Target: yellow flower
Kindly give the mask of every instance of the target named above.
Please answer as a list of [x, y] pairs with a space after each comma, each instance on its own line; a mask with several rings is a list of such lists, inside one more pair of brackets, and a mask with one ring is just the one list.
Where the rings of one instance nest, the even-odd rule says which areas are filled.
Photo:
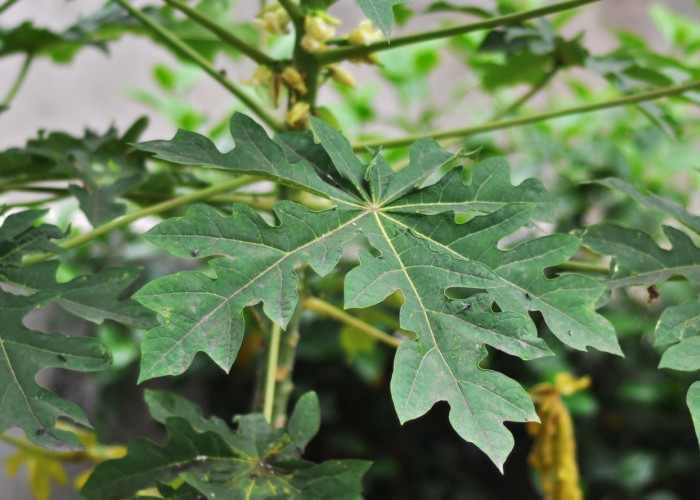
[[287, 25], [290, 20], [288, 13], [284, 8], [278, 6], [276, 7], [272, 7], [265, 10], [254, 20], [254, 24], [260, 28], [270, 33], [279, 35], [287, 33]]
[[328, 68], [331, 78], [337, 82], [343, 85], [354, 88], [356, 87], [356, 83], [354, 77], [349, 71], [342, 67], [338, 65], [329, 65]]
[[309, 52], [317, 52], [325, 50], [327, 48], [325, 42], [335, 36], [336, 30], [334, 27], [328, 25], [325, 18], [317, 16], [306, 16], [305, 21], [305, 34], [301, 42], [302, 47]]
[[310, 106], [308, 102], [299, 101], [295, 104], [292, 107], [288, 112], [285, 119], [286, 123], [295, 128], [299, 128], [303, 125], [308, 121], [308, 115], [310, 110]]
[[348, 36], [348, 42], [352, 45], [369, 45], [374, 42], [378, 41], [382, 39], [382, 34], [380, 30], [374, 29], [372, 21], [368, 20], [363, 20], [356, 29], [351, 32]]
[[298, 71], [292, 66], [287, 66], [283, 71], [280, 76], [285, 84], [293, 89], [302, 95], [305, 95], [308, 91], [306, 86], [304, 80]]
[[244, 81], [244, 83], [251, 86], [256, 88], [265, 85], [272, 79], [273, 75], [272, 71], [265, 65], [258, 66], [249, 79]]

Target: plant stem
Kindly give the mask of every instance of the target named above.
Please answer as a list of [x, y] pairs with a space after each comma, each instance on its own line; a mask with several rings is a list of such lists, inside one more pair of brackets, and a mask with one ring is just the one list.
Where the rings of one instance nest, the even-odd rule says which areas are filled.
[[[111, 231], [147, 216], [156, 214], [184, 205], [197, 201], [204, 200], [216, 194], [224, 192], [256, 182], [256, 178], [247, 175], [203, 189], [151, 206], [123, 216], [99, 226], [88, 232], [65, 241], [58, 246], [64, 249], [70, 249], [85, 243]], [[31, 265], [49, 259], [54, 253], [50, 252], [31, 256], [24, 259], [23, 266]]]
[[1, 5], [0, 6], [0, 14], [1, 14], [6, 10], [19, 1], [20, 0], [8, 0]]
[[227, 43], [241, 52], [257, 63], [263, 65], [273, 67], [277, 64], [277, 61], [250, 45], [249, 45], [222, 26], [213, 20], [192, 8], [180, 0], [164, 0], [164, 2], [179, 10], [191, 19], [210, 31], [223, 41]]
[[263, 413], [266, 421], [272, 425], [273, 421], [273, 409], [275, 396], [276, 376], [277, 368], [279, 360], [279, 351], [281, 335], [281, 327], [273, 322], [272, 327], [270, 340], [268, 346], [268, 354], [265, 383], [264, 402]]
[[208, 61], [192, 48], [178, 39], [176, 35], [156, 22], [139, 10], [129, 4], [127, 0], [114, 0], [126, 10], [154, 32], [169, 46], [176, 52], [190, 59], [198, 65], [207, 73], [235, 96], [253, 112], [257, 115], [271, 128], [275, 131], [282, 131], [284, 128], [283, 124], [272, 115], [263, 106], [248, 95], [238, 86], [229, 80]]
[[435, 30], [397, 37], [390, 40], [385, 40], [366, 45], [343, 47], [315, 54], [318, 62], [325, 64], [337, 62], [348, 59], [360, 58], [374, 52], [392, 49], [404, 46], [432, 40], [450, 37], [476, 31], [514, 24], [546, 15], [571, 9], [588, 4], [596, 2], [601, 0], [569, 0], [566, 1], [527, 11], [495, 17], [477, 22], [459, 26]]
[[63, 461], [77, 462], [87, 460], [88, 458], [87, 454], [83, 451], [69, 452], [58, 452], [44, 449], [27, 442], [14, 438], [5, 434], [0, 434], [0, 440], [5, 442], [17, 448], [33, 455]]
[[327, 302], [314, 297], [308, 297], [303, 302], [304, 309], [316, 312], [323, 315], [337, 320], [357, 330], [357, 331], [367, 335], [391, 347], [398, 348], [402, 341], [351, 315]]
[[691, 90], [700, 88], [700, 80], [695, 80], [688, 83], [636, 94], [624, 96], [614, 99], [602, 102], [577, 106], [556, 111], [544, 112], [522, 117], [499, 121], [490, 121], [480, 125], [443, 131], [413, 135], [397, 139], [368, 141], [353, 145], [353, 151], [361, 151], [367, 148], [375, 148], [379, 147], [388, 148], [405, 146], [425, 137], [432, 137], [436, 139], [452, 137], [464, 137], [480, 133], [540, 122], [559, 117], [596, 111], [624, 105], [657, 99], [663, 97], [675, 95]]
[[[287, 418], [287, 410], [288, 402], [294, 387], [292, 376], [296, 355], [296, 351], [300, 336], [299, 331], [300, 316], [301, 308], [298, 304], [294, 313], [286, 328], [280, 335], [278, 361], [274, 367], [275, 373], [275, 384], [272, 408], [271, 423], [274, 428], [281, 428], [286, 424]], [[305, 279], [300, 275], [300, 282], [298, 293], [303, 296], [305, 290]], [[271, 369], [268, 365], [268, 371]]]
[[24, 61], [16, 78], [12, 86], [8, 92], [2, 103], [2, 106], [8, 106], [19, 90], [25, 79], [34, 56], [32, 52], [26, 54]]

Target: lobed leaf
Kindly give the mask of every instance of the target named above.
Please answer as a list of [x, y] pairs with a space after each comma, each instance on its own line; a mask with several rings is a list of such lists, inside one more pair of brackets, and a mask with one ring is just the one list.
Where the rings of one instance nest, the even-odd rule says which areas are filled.
[[[246, 499], [287, 498], [293, 499], [361, 498], [361, 479], [370, 463], [356, 460], [333, 460], [317, 464], [300, 459], [300, 452], [318, 430], [320, 422], [320, 411], [317, 395], [309, 392], [300, 398], [290, 418], [287, 429], [273, 429], [259, 413], [237, 417], [238, 428], [234, 431], [218, 418], [204, 419], [199, 408], [176, 395], [162, 391], [148, 391], [146, 397], [151, 412], [155, 418], [165, 424], [169, 438], [168, 443], [162, 447], [144, 439], [137, 439], [129, 445], [126, 457], [101, 463], [91, 476], [81, 492], [84, 498], [105, 500], [128, 497], [143, 489], [157, 485], [166, 498], [197, 498], [203, 495], [207, 498]], [[177, 479], [188, 485], [175, 488], [164, 484]]]
[[605, 223], [588, 227], [583, 232], [583, 244], [597, 253], [612, 256], [611, 267], [611, 275], [607, 282], [608, 286], [612, 288], [636, 285], [651, 285], [660, 283], [675, 275], [681, 275], [696, 283], [700, 282], [700, 251], [685, 233], [668, 226], [664, 226], [664, 232], [671, 243], [672, 250], [661, 249], [648, 234], [638, 230], [626, 228], [612, 224]]
[[[526, 360], [551, 354], [538, 335], [527, 311], [540, 310], [551, 329], [565, 344], [581, 350], [590, 345], [606, 352], [621, 353], [612, 327], [593, 307], [606, 288], [596, 281], [576, 274], [548, 280], [543, 270], [569, 259], [578, 248], [581, 239], [567, 235], [554, 235], [526, 242], [504, 252], [496, 245], [535, 218], [551, 218], [555, 202], [538, 181], [528, 180], [518, 186], [511, 185], [506, 162], [497, 158], [474, 166], [470, 184], [465, 185], [457, 169], [440, 178], [455, 156], [440, 149], [434, 141], [420, 140], [411, 147], [409, 165], [396, 174], [377, 151], [366, 166], [353, 154], [349, 143], [339, 132], [318, 121], [312, 122], [320, 145], [313, 144], [309, 134], [283, 134], [272, 140], [249, 119], [237, 114], [230, 125], [237, 147], [223, 155], [204, 137], [180, 132], [172, 142], [152, 142], [139, 146], [171, 161], [209, 164], [282, 182], [331, 199], [338, 207], [319, 213], [285, 201], [274, 205], [279, 225], [271, 226], [247, 206], [236, 205], [229, 217], [206, 207], [193, 207], [185, 217], [164, 222], [148, 233], [147, 238], [178, 256], [214, 257], [209, 264], [216, 277], [189, 271], [156, 280], [137, 293], [136, 299], [165, 317], [165, 324], [144, 335], [141, 380], [161, 375], [181, 373], [201, 350], [227, 371], [233, 363], [244, 332], [243, 308], [263, 301], [264, 314], [284, 328], [298, 304], [296, 271], [306, 264], [322, 276], [333, 269], [347, 246], [361, 236], [373, 249], [359, 251], [359, 264], [345, 278], [345, 307], [370, 307], [399, 290], [405, 300], [400, 312], [400, 327], [417, 333], [417, 341], [402, 343], [396, 355], [391, 390], [401, 422], [423, 415], [439, 400], [451, 404], [450, 422], [463, 438], [476, 444], [501, 468], [513, 444], [504, 421], [536, 421], [535, 409], [525, 390], [505, 375], [479, 367], [488, 345]], [[460, 301], [448, 298], [452, 287], [480, 291]], [[488, 214], [458, 225], [455, 214]]]

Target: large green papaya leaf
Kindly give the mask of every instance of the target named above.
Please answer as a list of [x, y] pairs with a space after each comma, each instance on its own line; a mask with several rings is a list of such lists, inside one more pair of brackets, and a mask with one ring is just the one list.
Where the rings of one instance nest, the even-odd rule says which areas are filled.
[[[345, 307], [370, 307], [399, 290], [405, 299], [400, 314], [401, 327], [416, 332], [418, 340], [402, 344], [396, 356], [391, 392], [402, 422], [425, 414], [437, 401], [446, 400], [451, 406], [450, 421], [463, 438], [480, 446], [500, 468], [512, 446], [512, 437], [502, 422], [537, 420], [528, 394], [509, 377], [479, 367], [489, 345], [527, 360], [550, 353], [538, 336], [527, 311], [541, 310], [552, 330], [567, 344], [580, 350], [589, 345], [609, 352], [620, 353], [612, 328], [592, 307], [605, 288], [594, 280], [574, 275], [548, 280], [542, 271], [571, 257], [581, 240], [573, 236], [556, 235], [527, 242], [505, 253], [496, 247], [499, 241], [535, 219], [551, 217], [553, 199], [536, 180], [511, 186], [505, 163], [496, 159], [474, 166], [469, 184], [465, 184], [457, 171], [439, 179], [446, 163], [455, 158], [429, 139], [412, 145], [409, 165], [396, 174], [379, 153], [366, 165], [354, 155], [346, 138], [323, 122], [311, 120], [319, 145], [310, 144], [308, 133], [295, 139], [287, 133], [272, 140], [251, 120], [237, 114], [230, 125], [237, 147], [223, 155], [203, 136], [180, 132], [171, 142], [155, 141], [140, 146], [169, 161], [205, 164], [282, 182], [330, 199], [337, 207], [318, 213], [286, 201], [274, 205], [278, 223], [272, 226], [247, 206], [237, 205], [228, 217], [211, 208], [193, 207], [185, 217], [164, 222], [146, 234], [148, 239], [178, 256], [209, 257], [215, 277], [197, 272], [183, 272], [156, 280], [137, 293], [136, 299], [163, 316], [167, 322], [144, 336], [141, 379], [183, 372], [199, 350], [228, 371], [236, 356], [244, 331], [242, 309], [262, 301], [264, 313], [284, 329], [298, 304], [296, 272], [306, 264], [322, 276], [333, 269], [350, 241], [368, 241], [373, 251], [360, 250], [359, 265], [345, 279]], [[448, 297], [450, 287], [482, 291], [459, 302]], [[464, 224], [455, 223], [455, 213], [490, 213]]]

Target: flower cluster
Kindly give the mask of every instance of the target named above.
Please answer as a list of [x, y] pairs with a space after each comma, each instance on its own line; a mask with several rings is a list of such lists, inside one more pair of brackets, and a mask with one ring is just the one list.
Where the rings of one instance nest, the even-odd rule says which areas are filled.
[[340, 21], [326, 14], [322, 15], [307, 15], [305, 18], [305, 33], [301, 41], [301, 46], [309, 52], [317, 52], [327, 50], [326, 42], [335, 36], [336, 30], [332, 25], [339, 25]]
[[290, 18], [286, 10], [278, 4], [275, 4], [268, 7], [261, 12], [259, 16], [255, 19], [254, 24], [263, 30], [273, 34], [279, 35], [287, 33], [287, 25], [290, 20]]

